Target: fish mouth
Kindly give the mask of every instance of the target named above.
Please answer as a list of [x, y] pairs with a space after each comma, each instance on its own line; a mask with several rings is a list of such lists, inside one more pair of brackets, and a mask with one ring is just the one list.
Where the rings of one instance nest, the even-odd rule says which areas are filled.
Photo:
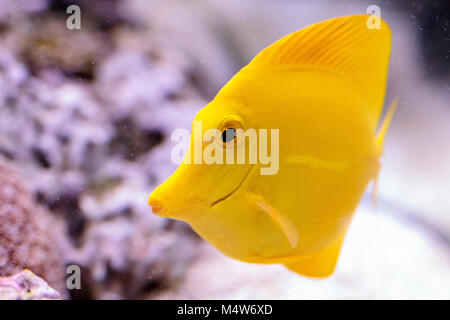
[[244, 182], [247, 178], [254, 165], [251, 165], [242, 179], [238, 185], [230, 192], [226, 195], [214, 201], [210, 206], [210, 208], [222, 202], [227, 199], [231, 196], [242, 186]]

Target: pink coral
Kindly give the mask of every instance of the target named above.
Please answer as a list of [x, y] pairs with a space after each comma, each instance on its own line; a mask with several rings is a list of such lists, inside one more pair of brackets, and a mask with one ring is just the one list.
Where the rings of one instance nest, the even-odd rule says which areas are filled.
[[19, 177], [14, 172], [7, 168], [5, 162], [0, 162], [0, 276], [10, 276], [26, 268], [43, 278], [53, 287], [64, 292], [65, 288], [65, 282], [64, 259], [61, 251], [62, 239], [59, 235], [61, 230], [60, 226], [50, 214], [34, 202], [31, 196], [22, 184]]

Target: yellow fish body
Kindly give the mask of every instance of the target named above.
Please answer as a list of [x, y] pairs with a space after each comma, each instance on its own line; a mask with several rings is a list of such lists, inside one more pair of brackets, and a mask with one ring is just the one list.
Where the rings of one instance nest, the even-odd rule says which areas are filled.
[[310, 26], [285, 37], [265, 49], [231, 79], [210, 103], [197, 114], [195, 121], [201, 122], [203, 135], [210, 129], [219, 129], [223, 134], [217, 138], [203, 140], [199, 150], [205, 151], [212, 143], [228, 151], [244, 148], [248, 159], [250, 148], [245, 149], [245, 144], [229, 142], [225, 133], [230, 129], [279, 129], [279, 144], [271, 152], [278, 152], [278, 163], [274, 174], [261, 174], [267, 164], [259, 160], [255, 163], [233, 164], [208, 163], [195, 161], [195, 150], [199, 145], [192, 135], [188, 154], [174, 174], [150, 195], [149, 202], [155, 214], [187, 221], [195, 231], [225, 254], [239, 260], [254, 263], [280, 263], [299, 274], [315, 277], [329, 276], [334, 270], [342, 243], [354, 212], [369, 182], [377, 177], [383, 138], [394, 110], [390, 110], [377, 136], [376, 132], [384, 99], [391, 42], [391, 35], [388, 25], [382, 22], [379, 29], [368, 29], [367, 24], [368, 15], [357, 15], [332, 19]]

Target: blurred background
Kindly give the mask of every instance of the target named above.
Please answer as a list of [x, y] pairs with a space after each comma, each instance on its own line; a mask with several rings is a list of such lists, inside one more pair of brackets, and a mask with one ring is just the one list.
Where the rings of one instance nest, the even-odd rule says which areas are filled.
[[[450, 299], [450, 2], [445, 0], [398, 1], [332, 0], [75, 0], [0, 0], [0, 276], [8, 276], [27, 268], [43, 278], [65, 298], [82, 299], [410, 299]], [[362, 201], [344, 245], [336, 273], [323, 281], [301, 277], [278, 265], [267, 266], [242, 263], [227, 258], [198, 237], [186, 224], [154, 216], [146, 203], [149, 193], [177, 168], [170, 160], [171, 132], [177, 128], [189, 128], [194, 116], [234, 74], [262, 49], [284, 35], [316, 22], [337, 16], [366, 13], [368, 5], [378, 5], [393, 31], [393, 47], [390, 65], [386, 106], [398, 96], [400, 104], [388, 134], [379, 182], [379, 201], [376, 210], [370, 205], [370, 189]], [[81, 289], [68, 292], [65, 287], [66, 265], [80, 265], [82, 277]], [[81, 7], [81, 29], [70, 30], [66, 27], [67, 7], [73, 3]]]

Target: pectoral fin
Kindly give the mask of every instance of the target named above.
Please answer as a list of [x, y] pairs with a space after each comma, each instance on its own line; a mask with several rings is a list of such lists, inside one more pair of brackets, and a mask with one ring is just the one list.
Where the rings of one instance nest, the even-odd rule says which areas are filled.
[[294, 248], [298, 245], [299, 236], [298, 231], [296, 227], [286, 216], [281, 213], [276, 209], [266, 202], [266, 200], [260, 195], [252, 194], [250, 193], [246, 195], [248, 199], [262, 210], [268, 214], [272, 219], [280, 228], [292, 247]]
[[343, 234], [340, 236], [329, 245], [322, 249], [311, 254], [299, 257], [299, 260], [285, 265], [290, 270], [305, 276], [320, 278], [330, 276], [333, 272], [336, 266], [340, 250], [345, 234]]

